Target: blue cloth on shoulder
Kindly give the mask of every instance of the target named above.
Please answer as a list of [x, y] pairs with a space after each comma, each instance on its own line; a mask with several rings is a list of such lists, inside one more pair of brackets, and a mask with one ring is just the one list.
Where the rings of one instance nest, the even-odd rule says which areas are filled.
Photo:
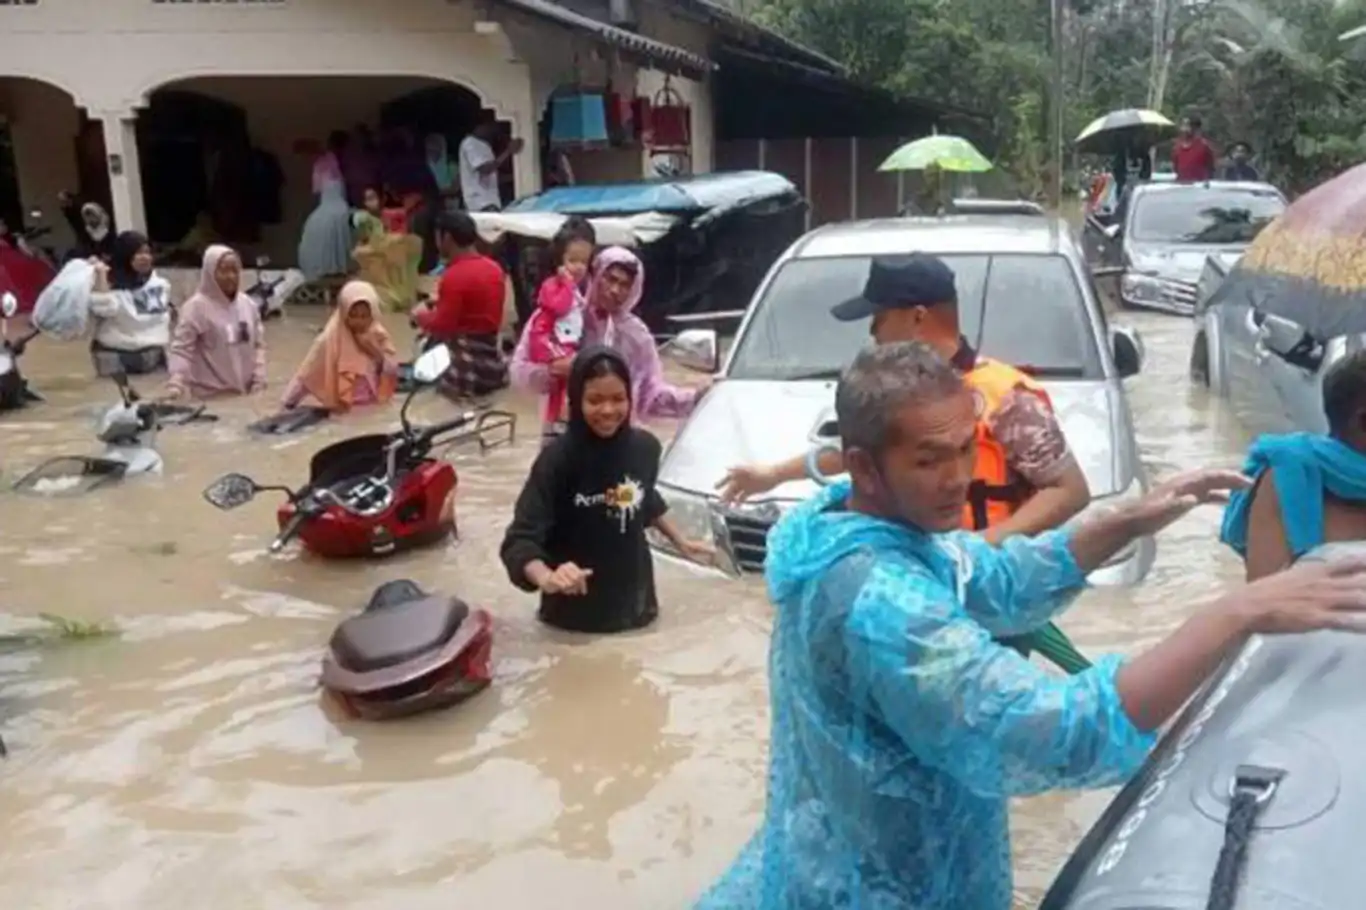
[[[1324, 492], [1342, 499], [1366, 502], [1366, 456], [1334, 438], [1319, 434], [1295, 433], [1283, 435], [1266, 435], [1257, 439], [1251, 447], [1243, 472], [1257, 480], [1268, 470], [1273, 470], [1281, 508], [1281, 517], [1288, 546], [1296, 559], [1324, 542]], [[1246, 556], [1249, 517], [1253, 488], [1233, 494], [1225, 511], [1220, 540], [1241, 555]]]

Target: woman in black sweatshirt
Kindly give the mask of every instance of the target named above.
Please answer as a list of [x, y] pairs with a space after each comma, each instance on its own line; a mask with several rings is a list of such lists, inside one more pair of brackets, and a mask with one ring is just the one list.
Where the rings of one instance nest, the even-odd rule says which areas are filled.
[[710, 561], [711, 551], [706, 544], [685, 540], [665, 514], [667, 506], [655, 487], [662, 445], [651, 433], [631, 425], [630, 375], [624, 359], [607, 347], [589, 347], [575, 356], [568, 382], [569, 423], [566, 432], [539, 453], [517, 503], [499, 553], [513, 583], [524, 590], [542, 592], [539, 618], [547, 624], [571, 631], [607, 633], [638, 629], [650, 624], [659, 614], [646, 530], [652, 526], [666, 536], [680, 552], [700, 562]]

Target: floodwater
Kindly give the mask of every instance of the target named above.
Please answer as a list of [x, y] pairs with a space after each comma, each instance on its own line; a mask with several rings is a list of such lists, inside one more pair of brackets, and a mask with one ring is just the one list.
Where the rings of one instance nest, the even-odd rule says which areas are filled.
[[[323, 315], [304, 309], [270, 328], [274, 391], [266, 399], [216, 404], [217, 425], [167, 429], [160, 438], [167, 473], [69, 500], [0, 495], [0, 632], [43, 612], [117, 625], [118, 636], [0, 654], [0, 726], [12, 753], [0, 768], [0, 890], [7, 906], [36, 910], [242, 910], [380, 910], [494, 906], [511, 910], [588, 906], [609, 910], [683, 908], [722, 870], [752, 830], [762, 806], [767, 726], [765, 663], [768, 611], [760, 580], [722, 581], [674, 564], [659, 565], [662, 620], [642, 634], [585, 641], [539, 628], [532, 599], [509, 586], [495, 553], [521, 480], [535, 453], [536, 432], [530, 404], [519, 403], [524, 432], [513, 449], [453, 453], [460, 475], [458, 544], [379, 563], [343, 564], [263, 551], [275, 528], [269, 497], [224, 515], [200, 499], [200, 490], [219, 473], [242, 469], [262, 481], [298, 482], [314, 448], [365, 428], [388, 426], [395, 413], [359, 415], [287, 441], [250, 439], [241, 427], [267, 410]], [[321, 650], [335, 622], [361, 606], [375, 585], [402, 576], [481, 605], [496, 614], [495, 681], [491, 689], [457, 710], [384, 726], [340, 720], [323, 708], [315, 682]], [[1091, 592], [1062, 622], [1085, 651], [1134, 650], [1159, 637], [1238, 572], [1215, 542], [1218, 514], [1211, 510], [1187, 518], [1163, 536], [1157, 565], [1145, 586], [1130, 592]], [[1145, 461], [1155, 475], [1190, 466], [1237, 464], [1246, 441], [1184, 378], [1191, 324], [1169, 316], [1123, 318], [1145, 332], [1149, 362], [1129, 386]], [[111, 383], [92, 380], [83, 346], [38, 341], [23, 364], [48, 404], [0, 419], [0, 466], [7, 484], [47, 456], [96, 450], [89, 419], [116, 395]], [[1103, 807], [1109, 794], [1065, 794], [1019, 802], [1013, 815], [1019, 907], [1033, 907], [1063, 859]], [[415, 402], [413, 416], [437, 418], [450, 407], [431, 395]]]

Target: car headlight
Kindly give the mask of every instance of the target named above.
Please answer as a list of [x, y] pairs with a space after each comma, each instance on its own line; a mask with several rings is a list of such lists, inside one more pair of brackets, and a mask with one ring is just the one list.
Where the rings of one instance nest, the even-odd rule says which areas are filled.
[[[656, 487], [668, 506], [667, 515], [678, 530], [687, 539], [706, 542], [715, 545], [715, 538], [712, 507], [707, 497], [661, 484]], [[652, 527], [648, 532], [651, 543], [658, 548], [674, 555], [679, 555], [670, 541]]]
[[1151, 276], [1126, 271], [1121, 280], [1121, 295], [1126, 301], [1139, 302], [1160, 303], [1164, 301], [1166, 294], [1165, 284], [1161, 280]]

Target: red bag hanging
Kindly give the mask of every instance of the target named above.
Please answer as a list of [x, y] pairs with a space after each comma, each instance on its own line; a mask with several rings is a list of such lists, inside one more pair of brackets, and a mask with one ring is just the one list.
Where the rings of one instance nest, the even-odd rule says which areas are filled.
[[670, 79], [666, 76], [664, 84], [653, 100], [651, 113], [652, 141], [648, 144], [655, 149], [691, 149], [691, 111], [681, 95], [671, 86]]
[[637, 138], [636, 133], [634, 106], [630, 99], [618, 93], [610, 86], [604, 96], [604, 102], [607, 127], [610, 141], [613, 145], [620, 146], [633, 144]]
[[648, 97], [638, 96], [631, 100], [631, 106], [635, 138], [643, 145], [648, 147], [653, 144], [654, 135], [652, 123], [652, 108], [651, 101]]

